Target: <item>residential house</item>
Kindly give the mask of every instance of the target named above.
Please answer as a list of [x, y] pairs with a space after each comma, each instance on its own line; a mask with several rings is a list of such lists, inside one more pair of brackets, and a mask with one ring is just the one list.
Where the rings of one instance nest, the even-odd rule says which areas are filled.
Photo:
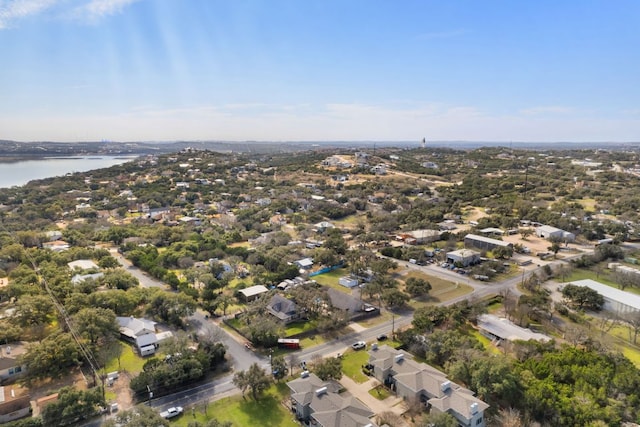
[[17, 342], [6, 345], [0, 346], [0, 384], [10, 383], [21, 377], [26, 371], [26, 366], [20, 362], [21, 356], [26, 353], [27, 349], [25, 344], [21, 342]]
[[365, 303], [360, 299], [359, 299], [333, 288], [327, 288], [327, 294], [331, 305], [334, 309], [338, 309], [346, 312], [351, 319], [362, 317], [367, 317], [379, 315], [379, 309], [371, 305]]
[[130, 317], [117, 317], [121, 335], [124, 339], [134, 344], [138, 352], [142, 356], [154, 355], [158, 347], [158, 340], [156, 336], [156, 322], [146, 319]]
[[302, 317], [295, 302], [278, 294], [274, 294], [271, 298], [267, 305], [267, 311], [272, 315], [285, 324], [293, 322], [302, 318]]
[[403, 353], [385, 345], [369, 351], [369, 362], [373, 368], [373, 373], [376, 378], [396, 392], [396, 395], [408, 400], [418, 400], [427, 406], [430, 410], [449, 414], [456, 418], [460, 426], [467, 427], [485, 427], [484, 411], [490, 406], [486, 403], [475, 397], [471, 391], [449, 381], [444, 373], [426, 364], [416, 362]]
[[31, 411], [30, 398], [28, 390], [17, 385], [13, 385], [9, 386], [0, 386], [0, 424], [4, 424], [17, 419], [29, 416]]
[[300, 268], [302, 270], [310, 270], [313, 266], [313, 260], [310, 258], [302, 258], [302, 259], [294, 261], [294, 264]]
[[70, 269], [73, 270], [77, 269], [82, 270], [91, 270], [96, 269], [98, 271], [99, 267], [94, 261], [87, 259], [83, 259], [85, 260], [77, 260], [70, 262], [67, 264]]
[[70, 248], [70, 244], [65, 241], [59, 240], [57, 241], [46, 242], [42, 243], [42, 248], [51, 250], [55, 252], [61, 252], [69, 249]]
[[287, 383], [291, 391], [291, 408], [299, 420], [310, 426], [319, 427], [378, 427], [370, 418], [375, 414], [369, 408], [356, 398], [346, 393], [337, 393], [341, 388], [340, 384], [331, 381], [325, 382], [312, 373], [305, 371], [301, 377]]

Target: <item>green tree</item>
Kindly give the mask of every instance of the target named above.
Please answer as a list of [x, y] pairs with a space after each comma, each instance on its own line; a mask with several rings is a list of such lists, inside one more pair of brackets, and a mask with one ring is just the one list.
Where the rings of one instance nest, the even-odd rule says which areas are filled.
[[580, 309], [587, 308], [585, 309], [600, 310], [604, 304], [604, 297], [596, 291], [585, 286], [579, 286], [571, 284], [568, 284], [563, 287], [562, 292], [563, 297], [570, 301]]
[[271, 384], [271, 378], [257, 363], [253, 363], [247, 371], [241, 371], [243, 373], [237, 383], [236, 381], [236, 377], [240, 372], [235, 375], [233, 380], [235, 385], [236, 385], [243, 390], [250, 389], [254, 400], [258, 400], [261, 395]]
[[53, 304], [50, 297], [46, 295], [23, 295], [18, 301], [16, 305], [15, 321], [22, 327], [46, 324], [49, 320], [49, 316], [53, 313]]
[[410, 299], [409, 295], [406, 294], [398, 289], [391, 288], [383, 291], [381, 298], [389, 308], [399, 308], [404, 306]]
[[427, 295], [432, 288], [431, 284], [426, 280], [421, 278], [409, 277], [405, 283], [407, 292], [414, 297], [419, 297]]
[[58, 378], [65, 374], [67, 374], [70, 368], [77, 365], [79, 361], [79, 355], [76, 344], [70, 334], [62, 332], [55, 332], [47, 337], [39, 343], [35, 344], [30, 344], [26, 352], [22, 357], [22, 361], [26, 367], [28, 379], [42, 379], [50, 377]]
[[49, 404], [43, 409], [42, 414], [43, 425], [46, 427], [50, 426], [55, 427], [67, 425], [86, 418], [95, 415], [100, 407], [104, 407], [105, 404], [100, 387], [84, 391], [75, 389], [71, 387], [66, 387], [59, 390], [57, 400]]
[[342, 359], [335, 357], [329, 357], [324, 359], [323, 359], [314, 364], [313, 370], [316, 375], [323, 381], [332, 380], [339, 380], [342, 376]]
[[114, 313], [111, 309], [89, 307], [81, 310], [72, 317], [72, 323], [77, 333], [84, 338], [94, 347], [100, 343], [104, 344], [113, 342], [119, 335], [119, 327]]
[[271, 369], [273, 377], [278, 381], [286, 376], [288, 372], [287, 364], [283, 356], [271, 356]]
[[157, 410], [145, 405], [138, 405], [131, 409], [118, 412], [115, 416], [108, 420], [102, 425], [105, 427], [167, 427], [170, 425], [168, 420], [161, 418]]

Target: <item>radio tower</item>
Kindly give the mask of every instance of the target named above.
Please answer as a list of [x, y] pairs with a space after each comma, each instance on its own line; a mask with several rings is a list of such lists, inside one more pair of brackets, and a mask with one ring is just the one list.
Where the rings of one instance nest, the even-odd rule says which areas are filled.
[[426, 140], [424, 137], [421, 142], [421, 147], [423, 150], [426, 146]]

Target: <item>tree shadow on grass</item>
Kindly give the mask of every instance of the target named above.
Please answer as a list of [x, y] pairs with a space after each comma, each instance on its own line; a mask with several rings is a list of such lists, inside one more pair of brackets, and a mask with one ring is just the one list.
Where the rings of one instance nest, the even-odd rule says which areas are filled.
[[[270, 427], [278, 427], [283, 425], [284, 418], [287, 418], [289, 414], [285, 412], [285, 411], [276, 397], [272, 395], [267, 395], [263, 396], [257, 401], [253, 400], [248, 394], [247, 399], [239, 404], [239, 410], [242, 414], [243, 421], [253, 422], [255, 423], [259, 419], [259, 426]], [[239, 424], [242, 425], [250, 425], [248, 424]]]

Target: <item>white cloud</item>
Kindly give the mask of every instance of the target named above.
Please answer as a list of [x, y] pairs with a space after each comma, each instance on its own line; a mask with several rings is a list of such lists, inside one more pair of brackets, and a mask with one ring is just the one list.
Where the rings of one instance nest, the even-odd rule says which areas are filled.
[[89, 2], [76, 8], [74, 15], [81, 19], [86, 19], [93, 22], [101, 18], [123, 12], [124, 8], [135, 2], [140, 0], [90, 0]]
[[59, 2], [57, 0], [0, 0], [0, 29], [4, 29], [13, 26], [16, 20], [41, 13], [52, 6]]
[[104, 17], [120, 13], [129, 5], [140, 0], [0, 0], [0, 30], [16, 26], [17, 22], [22, 19], [32, 16], [38, 16], [47, 13], [56, 18], [72, 18], [86, 22], [95, 22]]

